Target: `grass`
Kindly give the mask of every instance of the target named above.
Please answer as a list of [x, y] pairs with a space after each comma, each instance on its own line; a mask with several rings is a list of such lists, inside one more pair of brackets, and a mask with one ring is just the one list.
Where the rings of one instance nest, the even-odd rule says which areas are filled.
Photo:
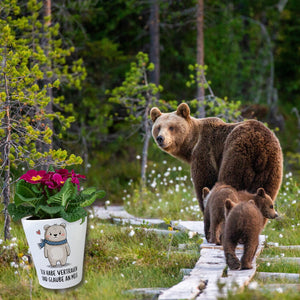
[[[80, 299], [84, 297], [91, 299], [132, 299], [132, 294], [123, 293], [130, 289], [146, 287], [169, 287], [182, 280], [180, 268], [192, 268], [199, 257], [199, 244], [202, 240], [197, 236], [191, 239], [186, 233], [178, 234], [171, 239], [167, 236], [159, 235], [151, 231], [132, 227], [126, 227], [110, 224], [97, 219], [90, 219], [89, 224], [89, 233], [87, 239], [85, 258], [85, 276], [83, 282], [79, 288], [71, 289], [64, 293], [48, 290], [39, 286], [33, 266], [28, 263], [23, 263], [22, 258], [28, 254], [24, 236], [20, 224], [12, 224], [12, 230], [13, 240], [8, 242], [2, 242], [0, 249], [1, 256], [0, 279], [1, 299], [29, 299], [31, 294], [33, 299], [64, 299], [69, 298]], [[180, 243], [186, 243], [193, 251], [181, 252], [177, 250]], [[0, 223], [3, 227], [3, 219]], [[138, 295], [133, 298], [139, 299]]]
[[[7, 242], [0, 241], [0, 281], [1, 299], [32, 299], [80, 299], [86, 297], [90, 299], [142, 299], [142, 296], [127, 294], [127, 290], [144, 287], [170, 287], [183, 279], [179, 269], [186, 268], [193, 268], [199, 256], [199, 246], [201, 239], [198, 235], [190, 239], [187, 233], [163, 236], [142, 228], [114, 225], [106, 221], [90, 218], [89, 223], [89, 228], [86, 246], [84, 280], [79, 287], [63, 292], [56, 292], [39, 287], [33, 266], [22, 259], [29, 253], [21, 225], [13, 223], [11, 232], [15, 240]], [[130, 179], [122, 192], [122, 201], [128, 212], [141, 217], [150, 217], [173, 220], [201, 220], [202, 216], [195, 196], [189, 168], [173, 160], [165, 159], [160, 165], [149, 162], [147, 172], [147, 188], [143, 190], [141, 195], [138, 183]], [[269, 221], [262, 233], [267, 236], [267, 243], [271, 242], [280, 245], [300, 245], [300, 189], [298, 183], [294, 181], [293, 177], [290, 173], [285, 176], [280, 193], [276, 202], [276, 207], [281, 219]], [[300, 250], [294, 249], [283, 250], [273, 246], [266, 245], [260, 258], [272, 257], [270, 262], [258, 259], [258, 272], [279, 272], [300, 273], [299, 265], [283, 261], [283, 257], [300, 257]], [[299, 299], [299, 292], [275, 290], [269, 291], [254, 290], [246, 288], [243, 292], [232, 293], [226, 298], [231, 299]], [[274, 282], [284, 283], [284, 280], [266, 282], [255, 278], [254, 281], [260, 286]], [[179, 250], [179, 244], [187, 244], [188, 251], [184, 252]], [[0, 218], [0, 225], [3, 229], [3, 218]], [[149, 227], [147, 224], [141, 227]]]

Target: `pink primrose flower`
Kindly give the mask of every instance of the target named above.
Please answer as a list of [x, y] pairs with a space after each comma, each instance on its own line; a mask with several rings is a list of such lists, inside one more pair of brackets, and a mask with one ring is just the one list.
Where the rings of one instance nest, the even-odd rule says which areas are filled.
[[37, 184], [43, 182], [44, 180], [45, 174], [46, 176], [46, 171], [43, 170], [39, 171], [34, 170], [30, 170], [20, 177], [20, 179], [26, 180], [25, 181], [33, 184]]

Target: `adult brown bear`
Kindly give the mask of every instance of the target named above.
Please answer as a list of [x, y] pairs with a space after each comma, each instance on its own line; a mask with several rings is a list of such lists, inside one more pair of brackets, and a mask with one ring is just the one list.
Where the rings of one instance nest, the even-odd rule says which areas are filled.
[[164, 151], [175, 157], [188, 163], [191, 165], [191, 175], [201, 210], [204, 211], [202, 195], [202, 189], [205, 187], [212, 188], [217, 181], [230, 185], [238, 190], [246, 190], [251, 193], [255, 193], [259, 187], [264, 188], [266, 192], [275, 201], [282, 179], [283, 159], [280, 144], [274, 133], [270, 130], [262, 123], [256, 120], [249, 120], [237, 123], [226, 123], [218, 118], [209, 118], [197, 119], [190, 116], [190, 110], [187, 104], [183, 103], [178, 106], [177, 111], [169, 113], [162, 113], [159, 109], [155, 107], [151, 109], [150, 115], [153, 122], [152, 134], [158, 146]]

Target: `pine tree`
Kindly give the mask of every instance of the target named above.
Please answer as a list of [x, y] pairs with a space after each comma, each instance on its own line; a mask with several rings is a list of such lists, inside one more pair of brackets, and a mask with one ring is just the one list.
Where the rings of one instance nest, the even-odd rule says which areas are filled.
[[[60, 110], [71, 112], [73, 107], [64, 105], [62, 95], [52, 99], [58, 110], [49, 113], [45, 110], [51, 99], [47, 93], [50, 88], [54, 92], [59, 89], [61, 82], [79, 88], [82, 81], [86, 75], [81, 60], [74, 62], [72, 66], [66, 65], [66, 59], [74, 49], [61, 49], [61, 40], [57, 39], [59, 26], [48, 27], [41, 19], [43, 2], [31, 0], [27, 3], [28, 16], [21, 16], [19, 7], [16, 0], [3, 0], [0, 5], [0, 60], [1, 64], [0, 73], [0, 155], [1, 164], [0, 178], [3, 183], [2, 193], [5, 219], [4, 234], [5, 240], [10, 237], [9, 229], [10, 219], [7, 211], [7, 207], [10, 201], [10, 186], [12, 179], [12, 170], [20, 166], [31, 167], [48, 166], [52, 164], [56, 166], [62, 166], [80, 164], [82, 159], [72, 154], [68, 155], [67, 151], [50, 147], [48, 151], [41, 151], [39, 145], [51, 145], [54, 132], [49, 125], [49, 121], [57, 121], [60, 125], [61, 130], [67, 129], [74, 120], [74, 116], [64, 117]], [[48, 40], [48, 47], [47, 51], [41, 47], [42, 41], [46, 36]], [[48, 78], [46, 84], [44, 78]]]

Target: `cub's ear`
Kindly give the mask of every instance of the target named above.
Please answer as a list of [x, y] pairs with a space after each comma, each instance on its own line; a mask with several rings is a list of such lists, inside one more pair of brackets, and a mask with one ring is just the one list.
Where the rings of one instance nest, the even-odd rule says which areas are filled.
[[182, 117], [186, 119], [189, 119], [190, 117], [190, 110], [189, 106], [185, 103], [181, 103], [177, 108], [177, 112], [176, 110], [177, 115]]
[[207, 194], [208, 195], [210, 191], [207, 187], [204, 187], [202, 190], [202, 197], [203, 199], [206, 198]]
[[150, 112], [150, 116], [153, 122], [155, 122], [158, 117], [161, 116], [162, 113], [161, 112], [157, 107], [153, 107]]
[[61, 223], [60, 226], [63, 226], [61, 227], [66, 228], [66, 224], [65, 223]]
[[231, 200], [228, 198], [225, 200], [225, 206], [228, 211], [231, 210], [235, 205], [236, 207], [236, 203]]
[[258, 188], [257, 191], [257, 195], [265, 198], [266, 196], [265, 190], [262, 188]]

